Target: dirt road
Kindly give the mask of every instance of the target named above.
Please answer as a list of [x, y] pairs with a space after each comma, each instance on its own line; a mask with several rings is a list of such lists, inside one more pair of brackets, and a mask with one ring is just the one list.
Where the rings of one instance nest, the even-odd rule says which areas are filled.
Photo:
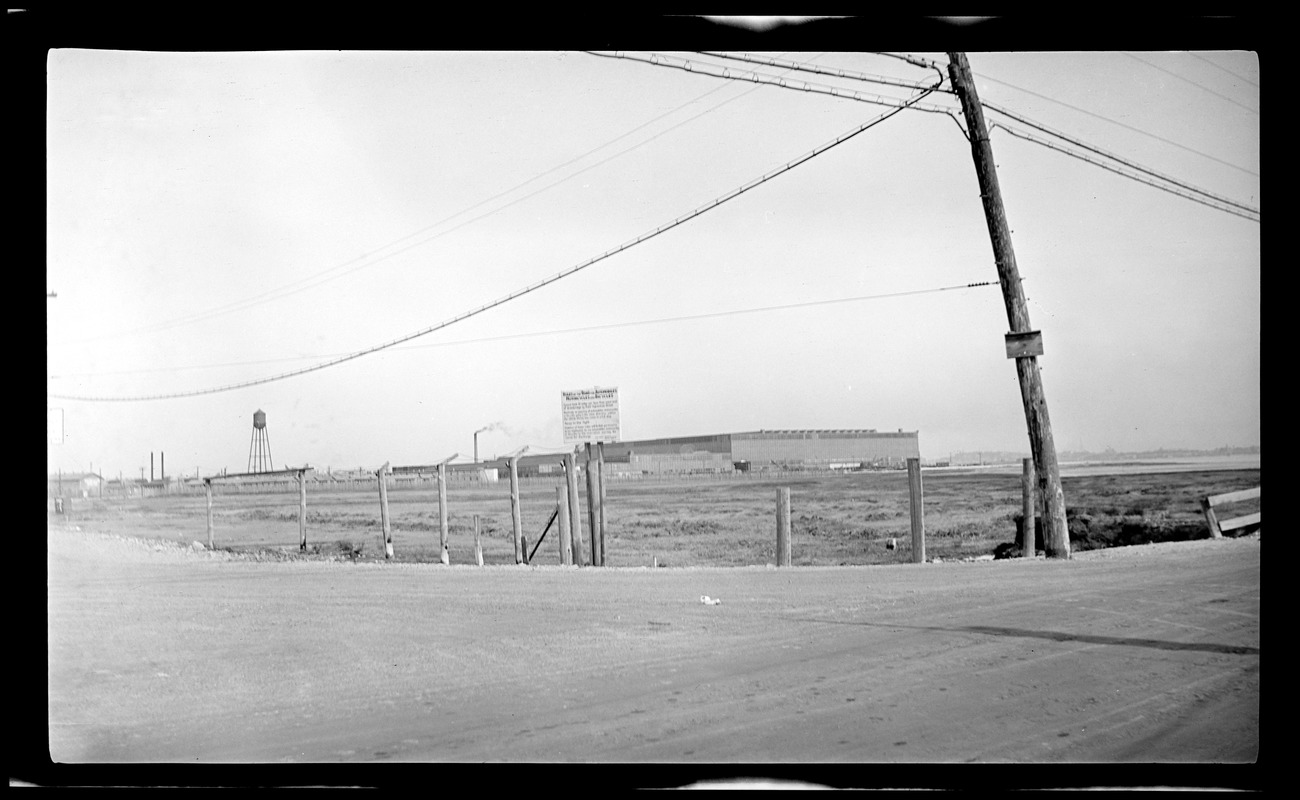
[[238, 561], [219, 554], [50, 528], [48, 585], [50, 754], [56, 762], [699, 762], [1252, 762], [1259, 752], [1260, 546], [1258, 538], [1184, 542], [1079, 553], [1072, 559], [864, 567], [621, 569]]

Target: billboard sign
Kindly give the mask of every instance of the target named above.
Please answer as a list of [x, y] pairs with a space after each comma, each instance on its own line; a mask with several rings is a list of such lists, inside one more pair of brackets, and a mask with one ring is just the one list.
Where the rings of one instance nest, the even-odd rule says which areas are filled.
[[595, 387], [588, 389], [562, 391], [562, 416], [563, 440], [565, 444], [576, 444], [620, 441], [621, 435], [617, 387], [610, 388]]

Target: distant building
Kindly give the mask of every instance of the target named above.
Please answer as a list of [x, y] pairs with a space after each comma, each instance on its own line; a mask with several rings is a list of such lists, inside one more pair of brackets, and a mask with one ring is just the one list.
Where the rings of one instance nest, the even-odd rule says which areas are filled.
[[48, 476], [48, 495], [52, 497], [72, 497], [77, 496], [84, 497], [97, 496], [101, 493], [101, 489], [104, 479], [99, 475], [92, 473], [63, 473]]
[[[904, 468], [909, 458], [919, 458], [919, 434], [915, 431], [880, 432], [873, 429], [832, 429], [828, 430], [771, 430], [603, 443], [605, 468], [616, 473], [664, 474], [805, 469], [823, 470], [848, 469], [881, 469]], [[526, 459], [520, 458], [520, 470], [522, 475]], [[578, 461], [585, 462], [585, 452], [580, 452]], [[560, 456], [549, 456], [550, 461], [558, 460]]]

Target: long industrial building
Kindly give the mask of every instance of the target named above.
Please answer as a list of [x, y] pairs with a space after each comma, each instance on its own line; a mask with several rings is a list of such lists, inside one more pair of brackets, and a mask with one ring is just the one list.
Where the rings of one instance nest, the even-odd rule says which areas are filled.
[[[602, 443], [605, 471], [615, 474], [634, 475], [751, 472], [774, 470], [801, 470], [904, 469], [909, 458], [919, 458], [919, 434], [915, 431], [880, 432], [874, 429], [832, 429], [828, 430], [770, 430]], [[562, 473], [562, 453], [520, 455], [517, 459], [518, 475], [526, 477]], [[508, 474], [508, 461], [505, 457], [474, 463], [449, 464], [453, 473], [498, 476]], [[586, 459], [585, 449], [580, 446], [575, 450], [580, 470]]]
[[763, 430], [748, 432], [604, 443], [603, 448], [606, 466], [616, 471], [648, 474], [706, 472], [757, 471], [772, 469], [859, 469], [904, 467], [908, 458], [919, 458], [919, 434], [915, 431], [879, 432], [873, 429], [835, 429], [831, 430]]

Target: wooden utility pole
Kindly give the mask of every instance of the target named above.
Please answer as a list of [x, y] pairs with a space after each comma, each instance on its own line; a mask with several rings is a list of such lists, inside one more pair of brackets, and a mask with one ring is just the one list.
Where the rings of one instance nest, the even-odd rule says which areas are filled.
[[1008, 358], [1015, 358], [1033, 459], [1040, 485], [1043, 510], [1044, 548], [1048, 558], [1070, 558], [1070, 550], [1064, 498], [1048, 410], [1036, 356], [1042, 353], [1041, 337], [1031, 326], [1000, 191], [993, 154], [979, 99], [965, 54], [952, 51], [949, 55], [949, 72], [954, 90], [962, 104], [996, 264], [1011, 329], [1006, 338]]
[[1035, 470], [1032, 458], [1025, 458], [1022, 465], [1022, 527], [1020, 544], [1022, 557], [1033, 558], [1036, 554], [1036, 499], [1037, 495]]

